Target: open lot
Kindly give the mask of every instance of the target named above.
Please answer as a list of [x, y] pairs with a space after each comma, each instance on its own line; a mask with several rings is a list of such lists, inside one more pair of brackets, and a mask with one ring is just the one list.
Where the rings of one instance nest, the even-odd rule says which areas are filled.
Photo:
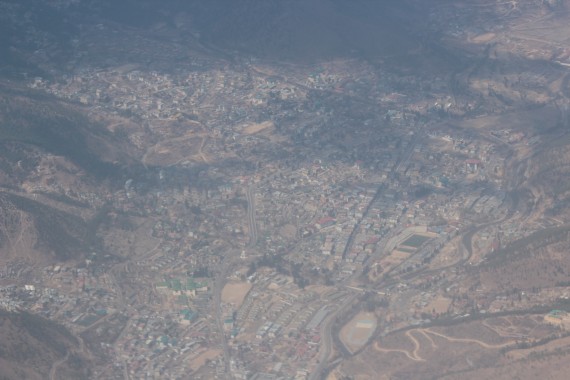
[[[430, 375], [440, 378], [459, 379], [463, 376], [441, 376], [441, 374], [462, 374], [469, 373], [471, 379], [485, 378], [499, 368], [515, 368], [520, 361], [529, 361], [539, 366], [541, 356], [546, 361], [556, 359], [555, 352], [564, 352], [570, 349], [570, 341], [563, 335], [558, 334], [555, 328], [545, 323], [541, 315], [522, 315], [497, 317], [442, 327], [416, 328], [388, 335], [374, 341], [367, 348], [340, 367], [337, 374], [353, 372], [358, 368], [362, 378], [374, 378], [374, 373], [381, 373], [390, 378], [395, 377], [411, 379], [424, 379]], [[528, 348], [518, 348], [522, 341], [534, 347]], [[502, 379], [513, 378], [500, 371]], [[536, 377], [522, 376], [520, 378], [530, 379]], [[343, 327], [343, 334], [349, 325]]]
[[372, 313], [361, 312], [348, 322], [342, 329], [340, 333], [340, 337], [343, 343], [351, 352], [355, 352], [364, 346], [370, 338], [375, 330], [377, 325], [377, 321], [376, 316]]
[[202, 353], [195, 358], [191, 360], [190, 367], [193, 371], [196, 371], [206, 364], [207, 360], [212, 360], [214, 359], [221, 354], [221, 350], [217, 350], [211, 349], [213, 350], [208, 350]]
[[266, 122], [251, 124], [244, 128], [243, 133], [249, 135], [255, 134], [272, 128], [274, 127], [274, 123], [271, 121], [264, 121]]
[[221, 299], [223, 303], [233, 304], [236, 308], [240, 307], [247, 294], [250, 290], [252, 286], [249, 282], [233, 282], [225, 285], [222, 291]]

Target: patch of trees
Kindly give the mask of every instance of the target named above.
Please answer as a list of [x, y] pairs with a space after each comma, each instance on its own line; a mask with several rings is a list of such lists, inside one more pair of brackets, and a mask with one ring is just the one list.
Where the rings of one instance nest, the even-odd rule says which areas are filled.
[[195, 269], [191, 273], [193, 277], [200, 278], [205, 278], [212, 277], [212, 274], [207, 266], [203, 266]]
[[389, 307], [390, 303], [388, 298], [380, 296], [374, 292], [366, 292], [360, 299], [363, 304], [364, 309], [369, 312], [373, 312], [379, 308], [385, 308]]
[[256, 272], [258, 268], [264, 267], [273, 268], [280, 274], [293, 277], [294, 283], [302, 289], [304, 289], [311, 282], [305, 278], [302, 273], [303, 265], [302, 263], [293, 263], [285, 261], [281, 255], [269, 255], [265, 254], [260, 258], [250, 263], [247, 273], [247, 276], [251, 276]]
[[535, 232], [528, 236], [515, 241], [504, 248], [496, 251], [488, 255], [489, 259], [485, 266], [496, 266], [496, 265], [514, 257], [526, 257], [530, 256], [539, 249], [559, 242], [569, 240], [570, 233], [570, 227], [558, 227], [554, 228], [549, 228]]
[[[504, 354], [515, 349], [527, 349], [542, 346], [550, 342], [566, 337], [570, 336], [570, 332], [565, 332], [563, 333], [553, 334], [537, 340], [535, 341], [527, 341], [517, 342], [514, 346], [510, 347], [505, 347], [500, 350], [501, 353]], [[537, 351], [535, 354], [539, 354]]]

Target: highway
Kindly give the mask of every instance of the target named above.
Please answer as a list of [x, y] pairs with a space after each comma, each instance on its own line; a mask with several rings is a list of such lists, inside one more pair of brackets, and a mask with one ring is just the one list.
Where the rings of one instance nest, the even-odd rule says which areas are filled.
[[[352, 294], [343, 302], [341, 306], [330, 315], [323, 324], [321, 328], [321, 334], [322, 340], [318, 364], [309, 376], [309, 380], [319, 380], [327, 366], [330, 355], [333, 347], [332, 330], [336, 317], [343, 311], [352, 304], [353, 301], [357, 298], [357, 294]], [[474, 233], [490, 225], [498, 223], [508, 218], [503, 219], [479, 225], [471, 228], [465, 233], [462, 240], [462, 244], [465, 255], [460, 261], [450, 265], [449, 267], [453, 267], [460, 265], [464, 265], [471, 257], [471, 239]], [[448, 268], [448, 267], [435, 269], [430, 271], [420, 271], [410, 274], [409, 280], [414, 277], [428, 273], [437, 273]], [[384, 283], [379, 290], [373, 290], [378, 294], [386, 294], [382, 290], [399, 281], [395, 281], [391, 283]], [[357, 291], [368, 291], [370, 290], [357, 288], [348, 285], [349, 281], [344, 280], [344, 286]], [[354, 278], [354, 275], [348, 278]]]
[[325, 369], [328, 363], [328, 360], [332, 351], [333, 341], [332, 335], [333, 333], [332, 328], [336, 319], [336, 316], [350, 306], [357, 296], [355, 294], [351, 294], [341, 305], [338, 309], [333, 312], [325, 321], [321, 327], [321, 333], [322, 341], [319, 353], [319, 359], [316, 367], [313, 371], [312, 370], [308, 380], [316, 380], [320, 379], [323, 369]]
[[[409, 145], [408, 151], [402, 154], [401, 153], [400, 159], [397, 164], [393, 171], [398, 172], [400, 168], [407, 165], [412, 157], [414, 153], [414, 150], [418, 141], [419, 140], [423, 137], [418, 133], [416, 133], [413, 140]], [[416, 121], [416, 125], [418, 124]]]
[[349, 253], [353, 246], [354, 240], [360, 229], [362, 223], [368, 216], [373, 205], [377, 200], [381, 194], [385, 186], [381, 185], [378, 188], [374, 196], [368, 204], [364, 212], [362, 217], [358, 220], [351, 232], [348, 239], [342, 254], [343, 261]]
[[213, 290], [216, 322], [221, 339], [221, 343], [224, 357], [225, 375], [225, 379], [231, 379], [230, 368], [230, 352], [226, 336], [223, 325], [223, 321], [224, 317], [221, 302], [221, 294], [227, 278], [228, 273], [233, 263], [233, 255], [229, 254], [225, 259], [219, 273], [217, 274]]
[[[319, 359], [317, 367], [311, 373], [308, 379], [313, 380], [319, 379], [324, 368], [326, 368], [332, 349], [332, 327], [337, 315], [352, 303], [356, 299], [357, 295], [350, 295], [347, 299], [340, 307], [327, 318], [321, 329], [322, 344], [321, 342]], [[367, 206], [362, 218], [355, 225], [344, 248], [343, 255], [343, 260], [351, 249], [353, 242], [359, 230], [361, 222], [366, 219], [373, 205], [381, 194], [384, 186], [380, 184], [374, 196]], [[413, 155], [417, 140], [420, 138], [417, 133], [412, 143], [405, 154], [405, 158], [400, 160], [397, 166], [396, 171], [401, 166], [407, 164]], [[355, 274], [343, 281], [343, 285], [348, 285], [349, 281], [357, 275]], [[248, 196], [248, 202], [250, 201]]]
[[[214, 310], [217, 328], [221, 338], [221, 344], [224, 358], [225, 376], [226, 379], [231, 379], [230, 366], [230, 362], [231, 356], [224, 327], [224, 314], [222, 308], [221, 294], [227, 280], [228, 274], [236, 262], [236, 258], [240, 256], [238, 251], [230, 251], [224, 259], [223, 262], [216, 275], [213, 290], [213, 294]], [[250, 234], [249, 246], [254, 247], [258, 238], [258, 232], [256, 223], [255, 208], [255, 191], [254, 187], [251, 183], [246, 190], [246, 196], [248, 203], [248, 210], [247, 217]]]

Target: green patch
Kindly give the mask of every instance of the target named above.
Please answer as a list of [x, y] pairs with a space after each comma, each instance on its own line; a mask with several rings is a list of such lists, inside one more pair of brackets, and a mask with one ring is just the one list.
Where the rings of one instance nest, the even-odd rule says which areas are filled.
[[419, 248], [422, 245], [427, 241], [430, 240], [430, 237], [414, 234], [403, 242], [401, 245], [415, 248]]
[[98, 321], [103, 316], [94, 314], [89, 314], [77, 322], [78, 325], [85, 327], [87, 327]]

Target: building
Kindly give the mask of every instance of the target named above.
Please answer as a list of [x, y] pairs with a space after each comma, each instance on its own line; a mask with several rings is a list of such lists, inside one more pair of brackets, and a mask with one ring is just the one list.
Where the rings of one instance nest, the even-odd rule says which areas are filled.
[[544, 321], [550, 324], [566, 329], [570, 329], [570, 314], [564, 311], [558, 310], [553, 310], [544, 317]]

